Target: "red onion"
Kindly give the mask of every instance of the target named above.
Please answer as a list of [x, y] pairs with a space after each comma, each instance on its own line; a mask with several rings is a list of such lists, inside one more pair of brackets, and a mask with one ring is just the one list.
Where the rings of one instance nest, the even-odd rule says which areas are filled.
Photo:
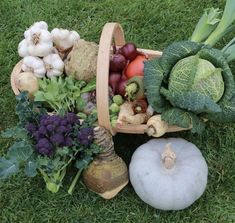
[[110, 61], [110, 71], [117, 72], [122, 71], [126, 66], [127, 62], [126, 58], [122, 55], [118, 53], [119, 54], [115, 54], [111, 56]]
[[118, 86], [119, 82], [121, 78], [121, 74], [117, 72], [111, 72], [109, 75], [109, 86], [111, 86], [113, 93], [115, 93]]
[[119, 49], [119, 53], [121, 53], [126, 59], [131, 61], [135, 59], [137, 57], [138, 53], [136, 46], [132, 43], [126, 43], [123, 47]]

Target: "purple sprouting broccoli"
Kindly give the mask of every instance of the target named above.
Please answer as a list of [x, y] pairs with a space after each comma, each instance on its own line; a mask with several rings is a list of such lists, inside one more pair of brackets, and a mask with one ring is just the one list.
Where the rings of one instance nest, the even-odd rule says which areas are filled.
[[57, 146], [61, 146], [62, 145], [64, 141], [64, 137], [63, 134], [60, 134], [56, 133], [50, 137], [50, 141], [55, 145]]
[[27, 130], [30, 136], [31, 136], [35, 133], [37, 129], [36, 125], [32, 123], [28, 123], [26, 126], [26, 130]]
[[72, 113], [67, 113], [67, 115], [65, 117], [68, 123], [73, 125], [74, 124], [80, 124], [80, 122], [79, 118], [76, 114]]
[[71, 137], [67, 136], [66, 138], [65, 136], [65, 139], [63, 143], [63, 146], [68, 146], [68, 147], [73, 145], [73, 142]]
[[38, 130], [38, 132], [42, 135], [46, 135], [47, 133], [47, 128], [44, 126], [40, 126]]
[[86, 146], [87, 146], [92, 143], [94, 137], [94, 133], [93, 129], [89, 127], [84, 127], [86, 128], [81, 128], [78, 133], [77, 138], [80, 144]]
[[39, 154], [50, 156], [53, 155], [54, 151], [53, 149], [53, 145], [49, 142], [47, 138], [41, 138], [36, 145], [36, 148]]

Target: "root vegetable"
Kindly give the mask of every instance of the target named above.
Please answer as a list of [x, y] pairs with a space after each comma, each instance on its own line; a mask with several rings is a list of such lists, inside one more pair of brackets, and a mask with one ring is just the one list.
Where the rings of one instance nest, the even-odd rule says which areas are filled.
[[115, 93], [118, 86], [119, 82], [121, 79], [121, 73], [115, 72], [111, 72], [109, 76], [109, 86], [111, 86], [113, 91], [113, 93]]
[[30, 99], [31, 98], [33, 98], [34, 93], [38, 91], [39, 87], [38, 81], [37, 79], [32, 72], [23, 72], [18, 75], [17, 74], [16, 84], [17, 88], [21, 91], [28, 91]]
[[96, 75], [96, 69], [98, 50], [98, 46], [96, 43], [83, 40], [78, 40], [74, 45], [72, 50], [68, 55], [68, 56], [65, 62], [65, 71], [67, 75], [71, 75], [75, 77], [78, 80], [83, 80], [87, 82], [88, 82], [93, 79]]
[[122, 189], [127, 185], [129, 180], [128, 177], [128, 172], [127, 167], [124, 161], [115, 153], [113, 140], [111, 134], [104, 128], [99, 126], [94, 129], [94, 133], [95, 143], [99, 145], [102, 149], [102, 151], [94, 160], [83, 173], [83, 178], [86, 185], [90, 190], [98, 194], [102, 197], [106, 199], [110, 199], [116, 196], [120, 191]]
[[141, 124], [146, 122], [148, 117], [147, 113], [136, 114], [135, 116], [133, 109], [133, 103], [129, 102], [126, 102], [120, 106], [120, 111], [118, 117], [117, 123], [122, 125], [125, 124]]
[[119, 49], [119, 52], [128, 60], [132, 61], [137, 57], [138, 53], [137, 49], [135, 45], [136, 44], [130, 43], [126, 43], [124, 46]]
[[126, 67], [127, 61], [125, 57], [123, 55], [119, 54], [113, 54], [112, 56], [111, 54], [110, 63], [110, 71], [116, 72], [120, 72], [121, 71]]
[[147, 100], [141, 99], [137, 100], [136, 99], [133, 103], [133, 109], [135, 113], [135, 114], [142, 113], [146, 113], [148, 106], [147, 102], [145, 101]]
[[156, 137], [160, 137], [160, 136], [164, 135], [169, 127], [167, 123], [161, 119], [161, 115], [154, 115], [156, 116], [152, 116], [148, 121], [147, 124], [147, 128], [146, 133], [150, 136]]
[[126, 86], [126, 80], [125, 79], [121, 79], [121, 80], [118, 85], [117, 90], [116, 92], [120, 95], [124, 97], [126, 92], [125, 90]]

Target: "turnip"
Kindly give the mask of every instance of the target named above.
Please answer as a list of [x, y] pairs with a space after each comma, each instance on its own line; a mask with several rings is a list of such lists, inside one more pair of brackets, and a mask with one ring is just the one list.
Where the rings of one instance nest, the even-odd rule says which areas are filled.
[[38, 80], [37, 79], [32, 72], [23, 72], [18, 75], [17, 74], [16, 83], [17, 88], [21, 91], [28, 91], [30, 99], [31, 98], [32, 98], [35, 92], [37, 92], [39, 88]]

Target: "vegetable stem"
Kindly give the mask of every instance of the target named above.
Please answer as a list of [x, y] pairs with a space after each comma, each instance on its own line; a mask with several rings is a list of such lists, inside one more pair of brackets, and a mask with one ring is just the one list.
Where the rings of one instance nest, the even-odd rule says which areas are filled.
[[71, 196], [72, 195], [74, 188], [83, 170], [83, 168], [81, 168], [77, 173], [70, 186], [68, 192]]
[[235, 29], [235, 26], [231, 24], [234, 22], [235, 18], [235, 7], [234, 0], [227, 0], [226, 3], [223, 15], [220, 22], [216, 28], [211, 34], [205, 42], [206, 45], [210, 45], [213, 46], [225, 35], [231, 31]]
[[221, 13], [217, 7], [217, 9], [211, 8], [210, 9], [206, 9], [204, 13], [197, 24], [195, 29], [192, 35], [191, 40], [191, 41], [198, 42], [204, 41], [212, 32], [216, 27], [219, 21], [220, 21], [219, 16]]
[[134, 98], [134, 96], [138, 91], [139, 88], [138, 87], [137, 83], [133, 83], [135, 82], [132, 83], [128, 85], [127, 86], [125, 90], [126, 92], [125, 96], [127, 96], [129, 100]]

